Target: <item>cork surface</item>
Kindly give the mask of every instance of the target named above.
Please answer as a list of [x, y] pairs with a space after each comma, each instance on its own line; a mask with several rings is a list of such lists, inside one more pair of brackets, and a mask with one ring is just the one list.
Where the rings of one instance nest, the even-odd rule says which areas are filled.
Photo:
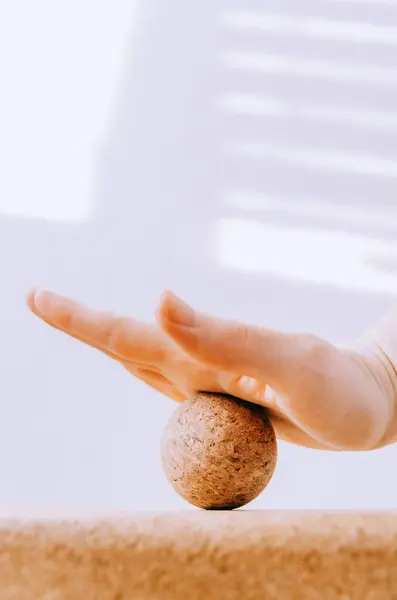
[[173, 414], [165, 430], [162, 442], [162, 455], [164, 471], [170, 483], [179, 494], [194, 506], [207, 509], [232, 509], [249, 503], [263, 491], [271, 479], [276, 466], [277, 454], [277, 444], [275, 434], [266, 410], [262, 407], [225, 395], [206, 393], [201, 393], [179, 405]]
[[193, 511], [154, 514], [146, 513], [133, 515], [127, 520], [105, 520], [101, 522], [49, 522], [23, 523], [4, 522], [0, 524], [0, 600], [134, 600], [331, 600], [392, 600], [397, 598], [397, 513], [333, 513], [248, 511], [212, 512]]

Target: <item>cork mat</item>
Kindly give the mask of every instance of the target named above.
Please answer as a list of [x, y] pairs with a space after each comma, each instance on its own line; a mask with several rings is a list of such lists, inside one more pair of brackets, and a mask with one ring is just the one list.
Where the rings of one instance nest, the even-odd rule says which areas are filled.
[[106, 519], [102, 521], [0, 522], [0, 600], [269, 600], [397, 600], [397, 512], [381, 513], [336, 513], [251, 511], [211, 512], [193, 511], [158, 513], [139, 513], [124, 519]]

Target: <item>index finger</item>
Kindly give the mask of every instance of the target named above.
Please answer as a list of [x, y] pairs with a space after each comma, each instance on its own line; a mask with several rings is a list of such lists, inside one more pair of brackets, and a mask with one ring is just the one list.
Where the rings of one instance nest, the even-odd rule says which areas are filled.
[[159, 364], [164, 361], [169, 352], [171, 344], [164, 332], [154, 325], [140, 322], [133, 319], [90, 308], [71, 299], [46, 290], [36, 289], [28, 294], [27, 302], [32, 312], [52, 326], [70, 336], [112, 356], [124, 362], [135, 362], [145, 364]]

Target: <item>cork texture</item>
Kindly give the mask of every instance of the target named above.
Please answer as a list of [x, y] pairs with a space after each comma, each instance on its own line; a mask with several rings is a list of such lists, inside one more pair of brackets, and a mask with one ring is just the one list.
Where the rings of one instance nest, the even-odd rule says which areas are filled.
[[178, 406], [166, 427], [162, 441], [162, 455], [164, 471], [170, 483], [179, 494], [194, 506], [210, 510], [229, 509], [237, 508], [249, 503], [261, 493], [268, 484], [275, 470], [277, 458], [277, 444], [275, 434], [267, 412], [264, 408], [226, 395], [201, 393]]
[[136, 514], [125, 520], [105, 520], [101, 522], [4, 522], [0, 524], [0, 600], [135, 600], [295, 600], [392, 600], [397, 598], [397, 513], [332, 513], [251, 511], [213, 512], [191, 510], [184, 512]]

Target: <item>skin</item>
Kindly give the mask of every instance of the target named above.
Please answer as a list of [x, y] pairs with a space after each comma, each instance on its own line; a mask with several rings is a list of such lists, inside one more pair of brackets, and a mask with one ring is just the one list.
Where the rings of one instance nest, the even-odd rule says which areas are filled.
[[291, 334], [224, 320], [199, 313], [170, 292], [164, 292], [159, 304], [154, 325], [86, 307], [72, 300], [45, 290], [33, 289], [27, 297], [28, 306], [34, 314], [56, 329], [100, 351], [117, 361], [133, 375], [169, 398], [181, 402], [198, 391], [227, 393], [268, 408], [278, 438], [305, 447], [327, 450], [370, 450], [390, 444], [396, 438], [397, 428], [395, 409], [397, 394], [396, 373], [382, 350], [376, 343], [348, 348], [338, 348], [310, 334]]

